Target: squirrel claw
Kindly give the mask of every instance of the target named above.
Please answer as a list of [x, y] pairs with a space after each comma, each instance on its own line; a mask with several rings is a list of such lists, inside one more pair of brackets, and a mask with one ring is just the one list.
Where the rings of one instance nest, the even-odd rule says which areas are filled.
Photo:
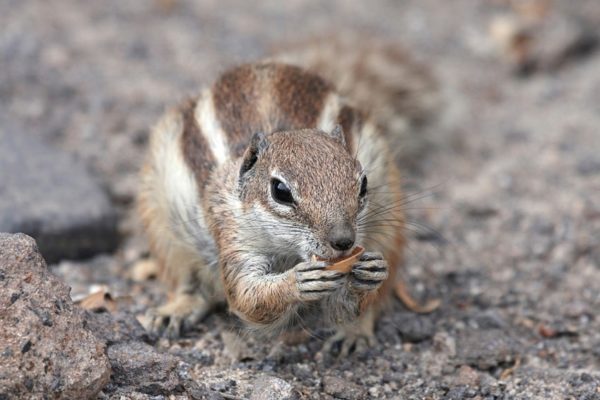
[[328, 296], [343, 286], [346, 277], [338, 271], [325, 269], [327, 263], [320, 261], [315, 261], [311, 261], [298, 264], [295, 268], [296, 284], [300, 301], [316, 301]]
[[339, 343], [340, 349], [337, 357], [345, 357], [352, 353], [364, 353], [368, 348], [376, 346], [377, 342], [374, 332], [374, 315], [373, 310], [367, 310], [366, 313], [353, 323], [345, 326], [339, 327], [337, 332], [325, 341], [323, 348], [323, 352], [332, 353]]
[[197, 295], [177, 295], [173, 300], [158, 308], [149, 310], [148, 315], [149, 319], [146, 328], [149, 331], [160, 336], [164, 336], [170, 339], [175, 339], [180, 337], [183, 331], [190, 329], [207, 315], [210, 310], [209, 306], [203, 298]]
[[339, 344], [339, 349], [338, 357], [341, 358], [347, 357], [351, 353], [358, 353], [358, 354], [366, 352], [368, 348], [373, 347], [378, 343], [373, 333], [352, 332], [342, 329], [326, 340], [323, 346], [323, 352], [329, 353], [333, 353], [334, 348]]
[[170, 339], [174, 339], [178, 338], [181, 334], [181, 328], [182, 322], [181, 318], [176, 317], [172, 317], [168, 315], [160, 315], [159, 309], [150, 309], [148, 314], [150, 321], [146, 329], [157, 336], [162, 336], [166, 337]]
[[386, 260], [384, 260], [381, 254], [372, 252], [374, 253], [364, 253], [361, 257], [358, 263], [355, 264], [352, 269], [350, 282], [353, 289], [366, 292], [377, 290], [388, 277], [388, 264]]

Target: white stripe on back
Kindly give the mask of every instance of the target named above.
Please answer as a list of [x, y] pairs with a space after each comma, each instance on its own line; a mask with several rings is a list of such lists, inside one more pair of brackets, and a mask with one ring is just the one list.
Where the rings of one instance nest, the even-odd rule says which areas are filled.
[[334, 128], [337, 123], [338, 116], [340, 111], [340, 99], [338, 95], [334, 93], [329, 93], [324, 102], [323, 109], [317, 123], [317, 128], [325, 132], [331, 132]]
[[212, 92], [209, 88], [203, 91], [195, 111], [195, 117], [199, 124], [201, 132], [208, 144], [215, 160], [220, 165], [227, 161], [230, 157], [229, 149], [226, 136], [215, 114]]

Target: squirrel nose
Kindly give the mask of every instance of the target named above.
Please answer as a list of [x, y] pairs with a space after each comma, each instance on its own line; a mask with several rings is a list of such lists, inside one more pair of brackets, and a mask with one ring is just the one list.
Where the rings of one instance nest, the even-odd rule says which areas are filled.
[[355, 240], [355, 235], [354, 231], [350, 225], [346, 225], [333, 228], [329, 236], [329, 242], [333, 249], [341, 251], [349, 250], [354, 244]]

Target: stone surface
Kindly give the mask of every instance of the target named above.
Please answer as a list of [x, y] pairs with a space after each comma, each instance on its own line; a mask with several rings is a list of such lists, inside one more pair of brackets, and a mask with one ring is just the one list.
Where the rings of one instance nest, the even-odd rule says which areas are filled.
[[[194, 379], [190, 370], [190, 366], [174, 355], [158, 351], [155, 347], [139, 341], [123, 341], [109, 345], [107, 353], [112, 369], [111, 383], [105, 388], [105, 393], [112, 398], [122, 396], [128, 397], [153, 398], [164, 396], [181, 396], [181, 398], [199, 400], [217, 400], [222, 399], [221, 395], [213, 389], [208, 387], [201, 381]], [[123, 327], [132, 326], [130, 323]]]
[[[285, 380], [306, 399], [335, 398], [323, 391], [323, 377], [334, 375], [367, 391], [373, 399], [437, 399], [462, 397], [477, 399], [594, 399], [598, 397], [595, 377], [600, 367], [600, 226], [598, 155], [600, 151], [600, 73], [600, 52], [564, 54], [571, 28], [549, 23], [532, 35], [547, 47], [540, 61], [568, 55], [560, 65], [517, 77], [492, 54], [474, 50], [495, 16], [511, 12], [519, 4], [547, 3], [565, 9], [595, 23], [585, 25], [600, 31], [600, 2], [596, 0], [553, 0], [503, 1], [453, 0], [451, 6], [437, 0], [372, 1], [342, 0], [291, 0], [284, 2], [145, 0], [88, 2], [65, 0], [57, 2], [7, 0], [0, 3], [0, 127], [18, 124], [18, 132], [28, 132], [80, 157], [107, 189], [121, 213], [130, 205], [137, 183], [137, 171], [145, 153], [149, 128], [166, 108], [196, 92], [229, 65], [259, 59], [281, 40], [302, 40], [325, 32], [350, 30], [378, 34], [401, 45], [432, 68], [445, 93], [440, 124], [430, 133], [435, 147], [418, 158], [422, 171], [403, 170], [408, 243], [401, 275], [417, 299], [441, 298], [441, 308], [424, 317], [431, 325], [433, 338], [413, 341], [398, 326], [399, 318], [419, 320], [396, 302], [382, 315], [375, 332], [379, 344], [365, 353], [342, 358], [324, 357], [320, 349], [330, 332], [308, 329], [307, 342], [281, 348], [282, 356], [272, 357], [275, 340], [257, 340], [249, 348], [253, 356], [232, 362], [224, 346], [223, 332], [229, 328], [223, 313], [212, 314], [184, 338], [154, 343], [157, 351], [179, 357], [189, 364], [191, 380], [181, 379], [185, 392], [178, 389], [168, 395], [150, 395], [130, 386], [110, 385], [103, 391], [107, 398], [180, 399], [192, 396], [188, 381], [200, 382], [194, 393], [233, 399], [250, 399], [256, 379], [264, 373]], [[139, 318], [166, 298], [164, 288], [154, 281], [131, 282], [129, 268], [145, 251], [126, 244], [120, 252], [78, 262], [62, 262], [56, 270], [79, 297], [100, 284], [116, 296], [127, 295], [132, 300], [122, 307]], [[503, 353], [478, 345], [475, 334], [468, 370], [457, 355], [467, 331], [479, 332], [497, 329], [518, 341], [513, 361], [503, 362]], [[539, 331], [544, 325], [555, 332], [547, 337]]]
[[458, 370], [456, 379], [455, 383], [458, 385], [464, 385], [468, 386], [475, 387], [479, 385], [480, 378], [478, 372], [466, 365], [462, 365]]
[[75, 258], [88, 257], [96, 253], [114, 250], [118, 240], [116, 229], [116, 214], [107, 196], [86, 170], [85, 166], [68, 154], [43, 142], [37, 137], [26, 132], [9, 131], [4, 127], [0, 127], [0, 232], [23, 232], [35, 238], [42, 253], [47, 262], [52, 263], [64, 258]]
[[149, 334], [132, 314], [124, 312], [108, 313], [110, 312], [94, 312], [83, 310], [84, 318], [86, 322], [86, 326], [98, 339], [103, 341], [110, 345], [130, 341], [140, 341], [149, 343], [153, 343], [156, 339]]
[[487, 370], [502, 364], [509, 364], [515, 361], [515, 357], [519, 354], [519, 348], [518, 343], [505, 332], [498, 329], [491, 329], [478, 331], [474, 330], [461, 333], [458, 338], [457, 343], [457, 358], [460, 364], [467, 364], [482, 370]]
[[296, 400], [298, 397], [291, 384], [282, 379], [271, 376], [260, 376], [254, 383], [254, 387], [250, 400]]
[[395, 314], [393, 321], [403, 339], [410, 342], [417, 342], [429, 339], [435, 334], [435, 328], [429, 317], [411, 313]]
[[48, 271], [33, 239], [23, 234], [12, 235], [1, 233], [0, 238], [0, 398], [41, 398], [43, 394], [50, 398], [62, 399], [89, 398], [94, 396], [109, 382], [110, 368], [105, 352], [105, 345], [84, 328], [83, 319], [74, 306], [69, 296], [69, 288]]
[[179, 375], [179, 358], [158, 352], [153, 346], [140, 342], [125, 342], [110, 346], [107, 352], [113, 372], [111, 384], [121, 387], [131, 387], [137, 391], [151, 395], [163, 395], [171, 393], [183, 393], [185, 389]]
[[366, 398], [366, 390], [355, 384], [341, 378], [333, 376], [327, 376], [323, 378], [323, 391], [328, 394], [337, 398], [349, 400], [358, 400]]

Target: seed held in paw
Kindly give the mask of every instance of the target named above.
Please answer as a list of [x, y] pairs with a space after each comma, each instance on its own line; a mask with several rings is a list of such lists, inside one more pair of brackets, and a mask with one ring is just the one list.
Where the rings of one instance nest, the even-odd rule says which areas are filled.
[[355, 263], [359, 260], [360, 256], [364, 253], [365, 249], [360, 246], [356, 246], [350, 255], [343, 257], [332, 259], [327, 260], [317, 256], [313, 255], [313, 259], [320, 261], [326, 261], [331, 264], [324, 269], [328, 270], [334, 270], [345, 274], [349, 273]]

